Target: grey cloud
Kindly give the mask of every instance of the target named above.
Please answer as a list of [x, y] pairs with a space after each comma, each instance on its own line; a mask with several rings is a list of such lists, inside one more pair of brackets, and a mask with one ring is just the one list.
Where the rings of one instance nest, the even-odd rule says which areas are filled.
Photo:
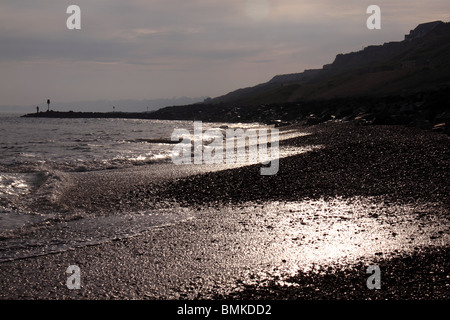
[[34, 37], [30, 38], [26, 37], [10, 37], [4, 36], [0, 38], [3, 48], [0, 52], [0, 59], [5, 60], [38, 60], [49, 59], [47, 60], [57, 59], [79, 61], [112, 61], [119, 57], [129, 54], [129, 49], [126, 44], [107, 41], [99, 39], [75, 39], [77, 40], [62, 38]]
[[[0, 4], [0, 63], [6, 72], [0, 75], [0, 94], [4, 100], [15, 104], [17, 99], [31, 100], [43, 90], [64, 92], [67, 96], [76, 90], [78, 95], [89, 95], [90, 99], [112, 98], [108, 94], [135, 96], [140, 93], [141, 98], [153, 98], [148, 94], [212, 95], [265, 81], [276, 74], [302, 71], [306, 68], [315, 68], [331, 62], [336, 54], [361, 49], [362, 45], [376, 44], [403, 39], [402, 35], [439, 11], [444, 15], [434, 19], [448, 19], [448, 0], [431, 0], [427, 2], [379, 0], [383, 15], [382, 30], [370, 33], [365, 26], [365, 5], [358, 0], [339, 2], [332, 0], [307, 1], [289, 0], [270, 0], [273, 10], [266, 20], [255, 21], [245, 15], [245, 0], [212, 1], [208, 0], [95, 0], [60, 1], [48, 0], [3, 0]], [[82, 9], [81, 31], [67, 30], [65, 23], [68, 16], [65, 11], [68, 5], [76, 3]], [[71, 87], [61, 81], [36, 83], [27, 79], [40, 77], [44, 72], [54, 75], [48, 79], [63, 79], [70, 73]], [[22, 97], [22, 91], [30, 95]], [[41, 63], [22, 63], [28, 61]]]

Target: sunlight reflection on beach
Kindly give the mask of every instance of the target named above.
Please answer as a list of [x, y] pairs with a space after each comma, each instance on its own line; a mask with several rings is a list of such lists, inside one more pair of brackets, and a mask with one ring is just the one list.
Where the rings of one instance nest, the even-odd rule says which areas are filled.
[[272, 255], [272, 263], [277, 266], [269, 276], [285, 277], [294, 276], [299, 270], [304, 272], [318, 270], [320, 266], [343, 266], [362, 261], [370, 261], [381, 256], [387, 257], [392, 254], [411, 251], [420, 247], [449, 245], [450, 239], [449, 231], [450, 227], [449, 220], [445, 218], [445, 209], [442, 205], [433, 203], [417, 204], [405, 204], [385, 203], [376, 198], [355, 197], [348, 199], [340, 198], [312, 200], [305, 200], [297, 202], [273, 202], [264, 205], [262, 210], [272, 234], [278, 240], [271, 242], [267, 249], [267, 256]]

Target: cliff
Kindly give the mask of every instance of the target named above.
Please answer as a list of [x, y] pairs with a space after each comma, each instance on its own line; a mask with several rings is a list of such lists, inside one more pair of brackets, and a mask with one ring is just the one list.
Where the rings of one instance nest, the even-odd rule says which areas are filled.
[[269, 81], [256, 86], [237, 90], [211, 100], [212, 104], [257, 104], [291, 102], [305, 100], [326, 99], [342, 97], [391, 95], [398, 93], [411, 93], [426, 90], [433, 90], [450, 83], [450, 28], [450, 23], [436, 21], [419, 25], [406, 36], [405, 40], [401, 41], [369, 46], [360, 51], [344, 54], [338, 54], [332, 63], [324, 65], [322, 69], [306, 70], [301, 73], [295, 73], [275, 76]]

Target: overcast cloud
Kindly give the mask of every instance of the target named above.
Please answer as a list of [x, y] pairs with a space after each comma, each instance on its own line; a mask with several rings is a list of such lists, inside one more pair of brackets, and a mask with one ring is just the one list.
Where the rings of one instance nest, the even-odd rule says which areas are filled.
[[[450, 4], [448, 0], [419, 1], [415, 0], [346, 1], [326, 0], [309, 1], [301, 0], [133, 0], [129, 1], [107, 0], [50, 1], [16, 0], [3, 0], [0, 4], [0, 105], [26, 105], [41, 104], [49, 98], [56, 102], [107, 99], [146, 99], [169, 98], [176, 96], [218, 96], [233, 90], [267, 81], [276, 74], [301, 72], [305, 69], [318, 68], [333, 61], [336, 54], [359, 50], [364, 46], [402, 40], [404, 35], [420, 23], [437, 20], [450, 21]], [[382, 30], [368, 30], [366, 8], [372, 4], [380, 5], [382, 12]], [[66, 29], [67, 6], [77, 4], [81, 9], [81, 30]]]

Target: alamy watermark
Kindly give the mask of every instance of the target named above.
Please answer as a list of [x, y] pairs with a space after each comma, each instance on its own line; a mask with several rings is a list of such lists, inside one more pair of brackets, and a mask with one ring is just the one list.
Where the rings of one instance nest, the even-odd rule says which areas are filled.
[[279, 169], [279, 130], [274, 128], [268, 129], [232, 129], [228, 128], [224, 130], [217, 128], [213, 128], [203, 131], [203, 126], [201, 121], [195, 121], [193, 137], [187, 129], [175, 129], [172, 134], [171, 141], [179, 141], [172, 150], [171, 156], [173, 163], [177, 165], [186, 164], [238, 164], [247, 165], [261, 163], [268, 166], [261, 166], [260, 175], [275, 175]]
[[377, 289], [377, 290], [381, 289], [381, 271], [379, 266], [375, 265], [371, 265], [367, 268], [366, 273], [372, 275], [368, 277], [368, 278], [366, 282], [367, 288], [371, 290]]
[[67, 288], [71, 290], [77, 289], [81, 289], [81, 270], [79, 266], [75, 265], [71, 265], [67, 268], [66, 273], [71, 275], [67, 278], [66, 284]]
[[367, 19], [366, 24], [368, 29], [371, 30], [377, 29], [377, 30], [381, 29], [381, 9], [379, 6], [375, 5], [371, 5], [367, 8], [366, 13], [372, 15]]
[[71, 14], [68, 18], [66, 22], [66, 25], [69, 30], [77, 30], [81, 29], [81, 10], [79, 6], [75, 5], [71, 5], [67, 8], [66, 12], [67, 14]]

